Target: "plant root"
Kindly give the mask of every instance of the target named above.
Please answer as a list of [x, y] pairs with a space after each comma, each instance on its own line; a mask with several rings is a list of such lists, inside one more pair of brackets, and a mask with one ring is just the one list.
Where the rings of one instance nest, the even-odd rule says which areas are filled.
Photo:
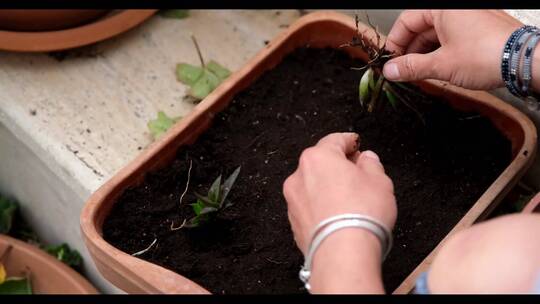
[[139, 256], [145, 253], [151, 249], [155, 244], [157, 242], [157, 238], [155, 238], [153, 242], [146, 248], [140, 251], [136, 252], [130, 255], [135, 256]]
[[181, 225], [177, 227], [174, 227], [174, 221], [175, 220], [171, 221], [170, 230], [173, 231], [179, 230], [183, 228], [186, 224], [187, 223], [187, 219], [184, 219]]
[[192, 160], [190, 160], [190, 162], [187, 176], [187, 180], [185, 188], [183, 192], [180, 197], [179, 204], [181, 207], [183, 199], [186, 194], [188, 190], [191, 176], [192, 164]]

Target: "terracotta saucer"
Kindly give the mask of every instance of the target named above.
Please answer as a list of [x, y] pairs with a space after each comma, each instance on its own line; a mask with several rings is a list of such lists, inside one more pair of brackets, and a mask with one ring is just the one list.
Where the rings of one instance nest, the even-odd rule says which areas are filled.
[[107, 39], [122, 33], [138, 25], [153, 15], [158, 10], [152, 9], [144, 10], [121, 10], [115, 11], [110, 14], [91, 23], [85, 25], [64, 30], [40, 32], [0, 31], [0, 50], [23, 52], [43, 52], [63, 50], [83, 46]]

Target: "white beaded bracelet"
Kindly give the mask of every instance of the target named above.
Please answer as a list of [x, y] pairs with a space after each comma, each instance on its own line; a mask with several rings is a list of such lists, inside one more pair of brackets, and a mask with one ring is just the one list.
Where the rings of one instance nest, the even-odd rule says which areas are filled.
[[312, 234], [311, 242], [306, 256], [304, 264], [299, 274], [300, 278], [305, 285], [305, 287], [309, 292], [311, 287], [309, 281], [311, 274], [312, 262], [315, 252], [321, 244], [328, 236], [334, 232], [344, 228], [358, 228], [365, 229], [373, 233], [378, 238], [381, 243], [382, 253], [382, 261], [384, 261], [392, 246], [392, 235], [389, 229], [384, 225], [378, 221], [368, 216], [357, 214], [342, 214], [327, 219], [321, 222], [314, 230]]

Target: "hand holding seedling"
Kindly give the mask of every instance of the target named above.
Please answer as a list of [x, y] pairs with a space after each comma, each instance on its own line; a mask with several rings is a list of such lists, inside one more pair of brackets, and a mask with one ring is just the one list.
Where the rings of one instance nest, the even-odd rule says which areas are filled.
[[[297, 244], [302, 252], [306, 253], [310, 235], [316, 225], [325, 218], [344, 213], [357, 213], [367, 215], [379, 220], [390, 228], [394, 226], [397, 214], [397, 209], [391, 180], [385, 173], [377, 155], [370, 151], [359, 152], [357, 144], [358, 135], [354, 133], [333, 133], [321, 139], [316, 145], [305, 150], [300, 157], [298, 169], [285, 181], [283, 189], [288, 205], [288, 215]], [[344, 229], [326, 240], [317, 251], [314, 258], [314, 265], [311, 280], [312, 292], [318, 293], [327, 291], [348, 293], [353, 292], [383, 292], [383, 287], [380, 279], [381, 247], [377, 238], [368, 232], [360, 229]], [[366, 283], [366, 277], [378, 276], [380, 280], [370, 280]]]
[[[492, 89], [505, 86], [501, 77], [501, 56], [503, 48], [510, 34], [524, 24], [502, 11], [488, 10], [422, 10], [418, 11], [404, 11], [399, 17], [388, 35], [386, 45], [387, 49], [401, 56], [394, 58], [386, 63], [383, 70], [384, 75], [388, 80], [397, 81], [412, 81], [426, 79], [435, 79], [447, 81], [455, 85], [471, 89]], [[536, 90], [540, 90], [540, 57], [533, 71], [533, 75], [539, 75], [533, 85]]]

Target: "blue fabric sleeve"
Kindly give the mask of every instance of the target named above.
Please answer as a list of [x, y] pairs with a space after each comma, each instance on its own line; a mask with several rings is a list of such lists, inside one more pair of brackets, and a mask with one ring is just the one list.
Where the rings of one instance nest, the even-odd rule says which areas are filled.
[[428, 274], [428, 272], [425, 272], [421, 273], [416, 282], [415, 290], [414, 293], [417, 294], [430, 294], [427, 282]]

